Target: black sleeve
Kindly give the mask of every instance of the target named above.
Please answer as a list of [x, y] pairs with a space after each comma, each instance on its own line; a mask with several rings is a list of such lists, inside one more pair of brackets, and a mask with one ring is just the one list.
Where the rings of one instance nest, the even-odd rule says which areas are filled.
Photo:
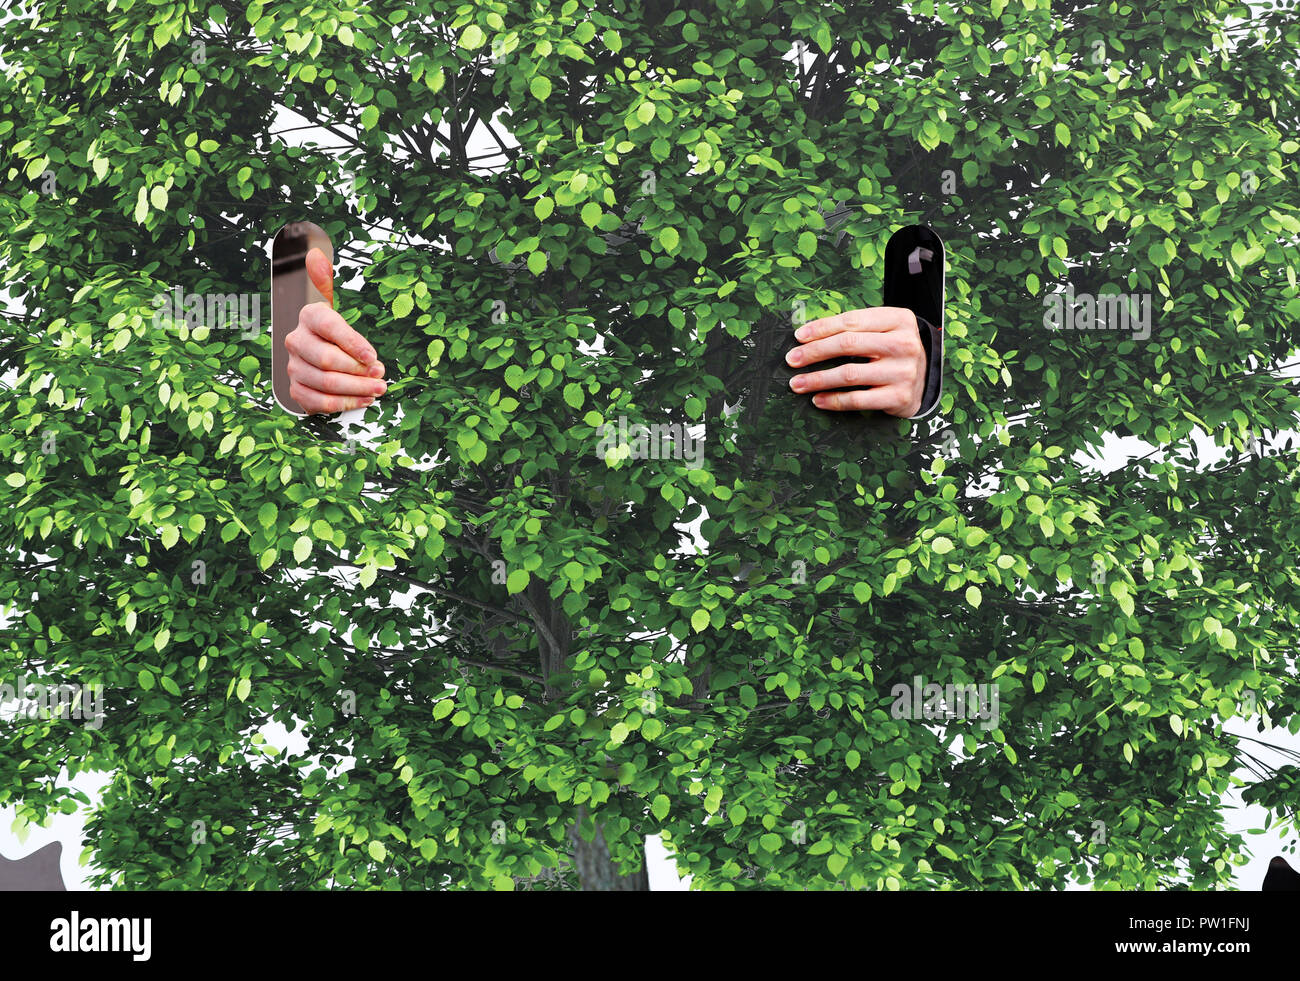
[[943, 359], [943, 337], [942, 330], [936, 327], [926, 319], [918, 315], [917, 321], [920, 338], [926, 354], [926, 382], [922, 397], [921, 406], [916, 415], [908, 418], [913, 419], [924, 418], [933, 412], [937, 406], [942, 387]]

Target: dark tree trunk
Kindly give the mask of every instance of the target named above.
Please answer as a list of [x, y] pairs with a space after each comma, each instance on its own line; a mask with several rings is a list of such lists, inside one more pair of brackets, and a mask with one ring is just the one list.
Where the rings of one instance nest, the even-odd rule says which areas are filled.
[[[577, 817], [568, 830], [571, 847], [570, 860], [576, 872], [581, 889], [585, 891], [649, 891], [648, 877], [644, 861], [639, 872], [622, 876], [611, 858], [601, 825], [597, 823], [592, 841], [585, 841], [578, 830], [590, 814], [585, 806], [580, 806]], [[538, 629], [541, 676], [545, 679], [545, 697], [548, 702], [562, 694], [549, 682], [552, 675], [564, 669], [574, 641], [573, 631], [561, 608], [550, 597], [540, 582], [534, 579], [523, 593], [526, 606]]]
[[577, 829], [589, 814], [584, 806], [579, 809], [579, 818], [570, 828], [569, 834], [572, 845], [571, 858], [583, 891], [649, 891], [648, 875], [644, 860], [641, 867], [637, 872], [627, 875], [621, 875], [616, 865], [611, 859], [600, 825], [596, 825], [592, 841], [585, 841]]

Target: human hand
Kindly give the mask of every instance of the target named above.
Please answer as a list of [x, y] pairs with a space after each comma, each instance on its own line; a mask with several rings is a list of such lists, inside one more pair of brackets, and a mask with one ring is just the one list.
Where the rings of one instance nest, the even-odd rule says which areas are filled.
[[289, 355], [287, 374], [290, 381], [289, 396], [309, 414], [320, 413], [330, 414], [365, 407], [386, 391], [383, 366], [372, 347], [333, 308], [332, 269], [321, 249], [311, 248], [306, 257], [307, 274], [327, 301], [303, 305], [296, 328], [285, 337], [284, 346]]
[[[788, 365], [798, 368], [836, 358], [861, 358], [867, 363], [851, 363], [796, 375], [790, 382], [792, 390], [800, 394], [813, 393], [813, 405], [831, 411], [878, 410], [907, 419], [920, 411], [926, 380], [926, 354], [919, 333], [916, 315], [904, 307], [875, 307], [855, 310], [807, 322], [794, 333], [801, 344], [786, 355]], [[850, 391], [828, 391], [835, 389], [854, 389]]]

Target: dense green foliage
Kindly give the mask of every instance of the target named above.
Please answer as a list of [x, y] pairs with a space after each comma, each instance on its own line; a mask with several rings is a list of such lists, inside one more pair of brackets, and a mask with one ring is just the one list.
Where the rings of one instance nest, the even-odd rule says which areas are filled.
[[[21, 3], [0, 27], [0, 268], [13, 303], [0, 334], [0, 364], [13, 388], [0, 403], [0, 600], [15, 612], [0, 634], [0, 672], [104, 684], [107, 719], [99, 730], [60, 719], [0, 724], [0, 799], [34, 822], [70, 802], [58, 775], [100, 769], [113, 777], [88, 832], [98, 882], [143, 886], [513, 887], [562, 862], [574, 820], [597, 821], [615, 863], [634, 871], [645, 833], [662, 833], [699, 888], [1060, 888], [1071, 875], [1107, 888], [1223, 884], [1243, 843], [1224, 829], [1219, 800], [1249, 746], [1223, 727], [1239, 714], [1296, 728], [1297, 492], [1293, 454], [1272, 436], [1293, 427], [1300, 402], [1274, 371], [1297, 346], [1297, 14], [1221, 2], [732, 3], [174, 2]], [[773, 310], [835, 311], [878, 302], [876, 266], [891, 231], [924, 217], [948, 243], [947, 384], [937, 416], [872, 426], [881, 440], [819, 417], [778, 385], [760, 394]], [[340, 251], [339, 307], [390, 366], [377, 446], [352, 448], [330, 423], [290, 418], [269, 401], [269, 336], [154, 325], [154, 295], [265, 292], [268, 240], [286, 220], [324, 225]], [[1079, 292], [1152, 294], [1151, 336], [1045, 329], [1043, 297], [1068, 283]], [[893, 685], [924, 681], [999, 686], [997, 723], [895, 718]], [[689, 423], [705, 435], [703, 464], [596, 454], [602, 424]], [[1162, 447], [1104, 475], [1085, 460], [1110, 432]], [[1252, 776], [1251, 796], [1293, 819], [1292, 773]], [[279, 753], [259, 734], [270, 722], [298, 728], [305, 749]], [[328, 146], [299, 146], [286, 109], [327, 130]], [[1227, 451], [1211, 470], [1192, 447], [1199, 432]], [[845, 246], [832, 248], [824, 216], [846, 208]]]

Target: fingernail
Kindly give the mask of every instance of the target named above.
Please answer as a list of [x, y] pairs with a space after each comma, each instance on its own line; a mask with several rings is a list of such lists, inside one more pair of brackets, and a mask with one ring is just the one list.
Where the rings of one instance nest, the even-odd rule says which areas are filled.
[[790, 384], [791, 390], [800, 391], [805, 387], [806, 383], [802, 376], [791, 379]]
[[361, 354], [364, 362], [369, 362], [375, 360], [377, 356], [375, 351], [368, 347], [362, 349]]
[[380, 377], [384, 372], [384, 367], [381, 363], [377, 363], [368, 368], [368, 374], [372, 377]]
[[386, 384], [380, 383], [375, 385], [372, 390], [376, 396], [385, 394], [386, 388]]
[[796, 339], [803, 341], [808, 339], [810, 331], [806, 326], [798, 328], [795, 332]]
[[369, 406], [374, 403], [374, 398], [366, 398], [360, 401], [359, 408], [364, 408]]
[[794, 365], [801, 363], [803, 356], [799, 350], [792, 350], [787, 354], [786, 359], [789, 364]]

